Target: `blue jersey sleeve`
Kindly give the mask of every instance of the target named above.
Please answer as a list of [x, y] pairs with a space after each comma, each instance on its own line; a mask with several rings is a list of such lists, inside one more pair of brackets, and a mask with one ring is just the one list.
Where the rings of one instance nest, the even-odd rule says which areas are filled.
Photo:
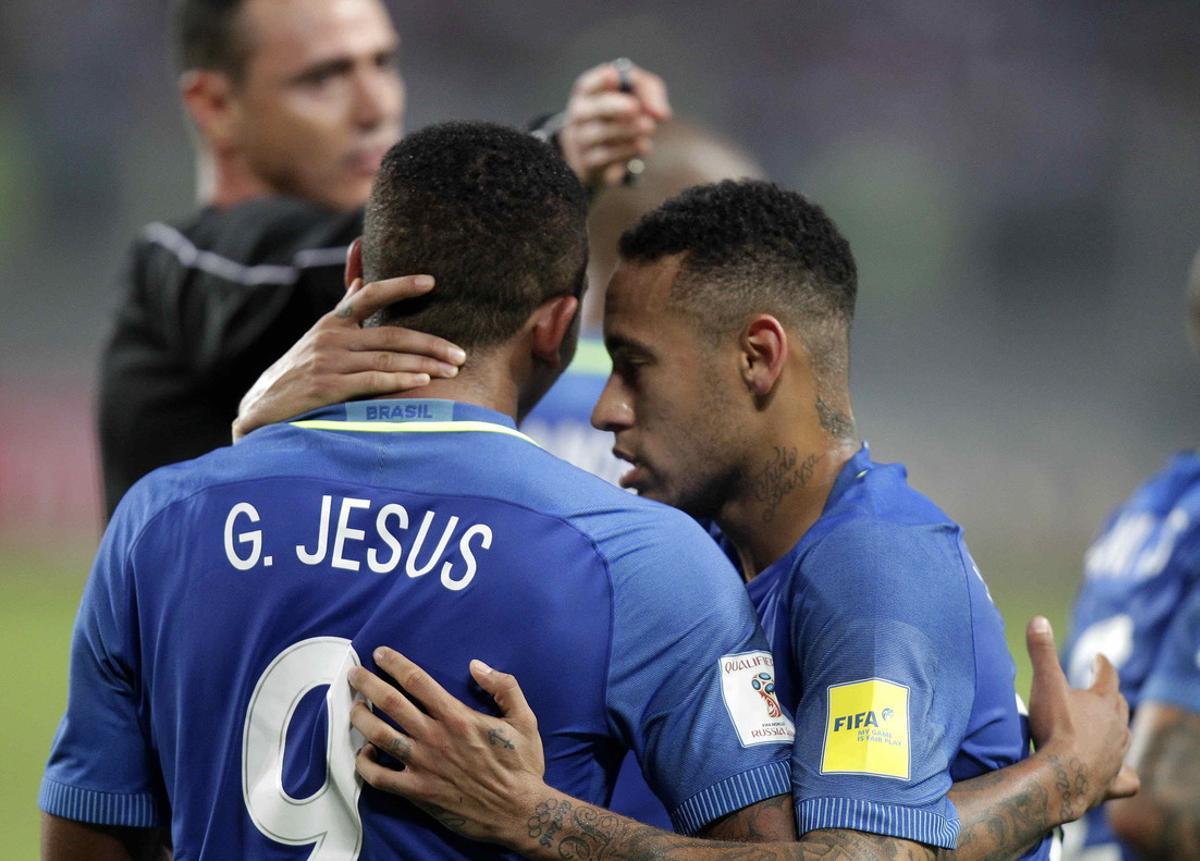
[[1164, 635], [1149, 676], [1141, 692], [1140, 701], [1158, 701], [1200, 713], [1200, 583], [1193, 586], [1184, 601], [1175, 613]]
[[71, 646], [67, 706], [53, 742], [40, 793], [39, 805], [44, 812], [69, 819], [101, 825], [148, 827], [163, 825], [168, 817], [161, 776], [148, 737], [147, 715], [142, 705], [136, 638], [135, 597], [129, 577], [127, 550], [131, 536], [130, 507], [122, 505], [106, 533], [89, 577], [75, 624]]
[[974, 696], [975, 675], [968, 585], [954, 529], [940, 526], [905, 527], [879, 521], [855, 522], [837, 527], [812, 549], [804, 564], [817, 575], [795, 585], [789, 599], [793, 637], [793, 675], [802, 691], [798, 706], [792, 772], [800, 833], [817, 829], [842, 828], [897, 837], [946, 848], [955, 848], [959, 824], [948, 794], [952, 784], [949, 769], [964, 736]]
[[726, 814], [774, 796], [790, 792], [787, 758], [795, 730], [774, 695], [773, 662], [746, 591], [727, 559], [696, 523], [678, 512], [661, 512], [667, 515], [626, 526], [608, 547], [614, 606], [607, 702], [614, 729], [632, 748], [652, 789], [666, 806], [677, 832], [693, 834]]

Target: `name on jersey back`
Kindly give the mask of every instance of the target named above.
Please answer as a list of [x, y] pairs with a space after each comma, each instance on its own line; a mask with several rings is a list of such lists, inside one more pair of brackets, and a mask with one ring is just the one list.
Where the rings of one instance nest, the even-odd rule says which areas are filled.
[[[375, 574], [390, 574], [402, 568], [409, 578], [418, 578], [437, 570], [442, 587], [457, 592], [471, 584], [479, 569], [478, 556], [492, 547], [494, 530], [486, 524], [476, 523], [464, 526], [460, 516], [432, 511], [413, 512], [399, 503], [391, 502], [380, 505], [371, 499], [322, 495], [318, 522], [311, 541], [286, 547], [300, 564], [356, 572], [365, 567]], [[251, 502], [237, 502], [224, 519], [224, 550], [230, 566], [239, 571], [273, 567], [275, 562], [270, 539], [271, 524], [264, 522], [257, 508]], [[368, 529], [351, 526], [352, 522], [362, 525], [371, 524], [372, 540], [367, 540]]]

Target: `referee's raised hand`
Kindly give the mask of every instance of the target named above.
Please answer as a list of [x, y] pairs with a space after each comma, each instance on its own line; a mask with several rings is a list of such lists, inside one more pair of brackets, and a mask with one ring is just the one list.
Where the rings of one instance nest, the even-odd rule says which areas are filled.
[[648, 155], [659, 123], [669, 119], [671, 115], [666, 86], [659, 76], [626, 61], [624, 70], [614, 62], [604, 63], [585, 72], [576, 80], [566, 109], [565, 122], [559, 134], [559, 142], [564, 158], [584, 184], [592, 188], [616, 185], [625, 176], [627, 161]]
[[411, 390], [428, 384], [432, 378], [454, 378], [466, 359], [465, 351], [445, 339], [397, 326], [361, 327], [361, 323], [389, 304], [428, 293], [435, 285], [430, 275], [412, 275], [365, 284], [356, 278], [337, 307], [320, 318], [286, 353], [263, 373], [240, 402], [238, 415], [231, 428], [234, 443], [257, 428], [333, 403]]

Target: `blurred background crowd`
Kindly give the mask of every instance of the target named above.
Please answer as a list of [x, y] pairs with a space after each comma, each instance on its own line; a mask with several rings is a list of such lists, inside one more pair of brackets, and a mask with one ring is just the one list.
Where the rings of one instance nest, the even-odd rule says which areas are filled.
[[[775, 180], [821, 202], [850, 239], [859, 261], [861, 283], [852, 380], [859, 426], [878, 460], [907, 462], [911, 480], [963, 524], [981, 567], [1016, 633], [1034, 608], [1062, 620], [1085, 547], [1107, 512], [1174, 451], [1196, 442], [1200, 369], [1186, 339], [1183, 285], [1200, 237], [1200, 99], [1200, 5], [1188, 0], [1017, 2], [985, 0], [875, 4], [689, 2], [574, 4], [536, 0], [388, 4], [400, 31], [410, 130], [453, 117], [519, 123], [562, 106], [573, 78], [587, 66], [624, 54], [665, 78], [676, 114], [747, 149]], [[118, 297], [116, 280], [128, 242], [142, 223], [189, 214], [195, 193], [192, 151], [167, 57], [165, 3], [8, 0], [0, 9], [0, 452], [0, 625], [11, 653], [44, 653], [45, 671], [5, 660], [4, 755], [19, 779], [0, 783], [0, 832], [33, 834], [33, 788], [63, 698], [66, 634], [102, 519], [92, 424], [96, 358]]]

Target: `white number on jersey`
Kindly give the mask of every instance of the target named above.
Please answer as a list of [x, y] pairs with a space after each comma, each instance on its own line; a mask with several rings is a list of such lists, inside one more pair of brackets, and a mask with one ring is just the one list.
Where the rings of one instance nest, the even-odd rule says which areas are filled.
[[[361, 664], [348, 639], [322, 636], [301, 641], [280, 652], [259, 678], [246, 713], [242, 762], [243, 795], [248, 812], [257, 829], [274, 842], [291, 845], [315, 844], [309, 856], [310, 861], [355, 861], [362, 846], [362, 827], [357, 805], [363, 782], [354, 769], [355, 753], [365, 739], [348, 723], [355, 698], [346, 678], [350, 667]], [[322, 685], [330, 686], [325, 701], [328, 731], [325, 784], [313, 794], [303, 799], [293, 798], [283, 787], [284, 744], [295, 710], [306, 693]]]
[[1136, 580], [1148, 579], [1161, 573], [1169, 559], [1179, 538], [1190, 523], [1189, 515], [1183, 508], [1175, 508], [1163, 520], [1149, 513], [1141, 512], [1122, 515], [1108, 532], [1089, 549], [1085, 557], [1085, 571], [1087, 579], [1132, 578]]
[[1118, 671], [1132, 654], [1134, 626], [1132, 618], [1126, 614], [1120, 614], [1095, 623], [1085, 629], [1076, 642], [1070, 656], [1068, 674], [1071, 684], [1077, 688], [1089, 688], [1093, 679], [1093, 662], [1096, 655], [1103, 653]]

